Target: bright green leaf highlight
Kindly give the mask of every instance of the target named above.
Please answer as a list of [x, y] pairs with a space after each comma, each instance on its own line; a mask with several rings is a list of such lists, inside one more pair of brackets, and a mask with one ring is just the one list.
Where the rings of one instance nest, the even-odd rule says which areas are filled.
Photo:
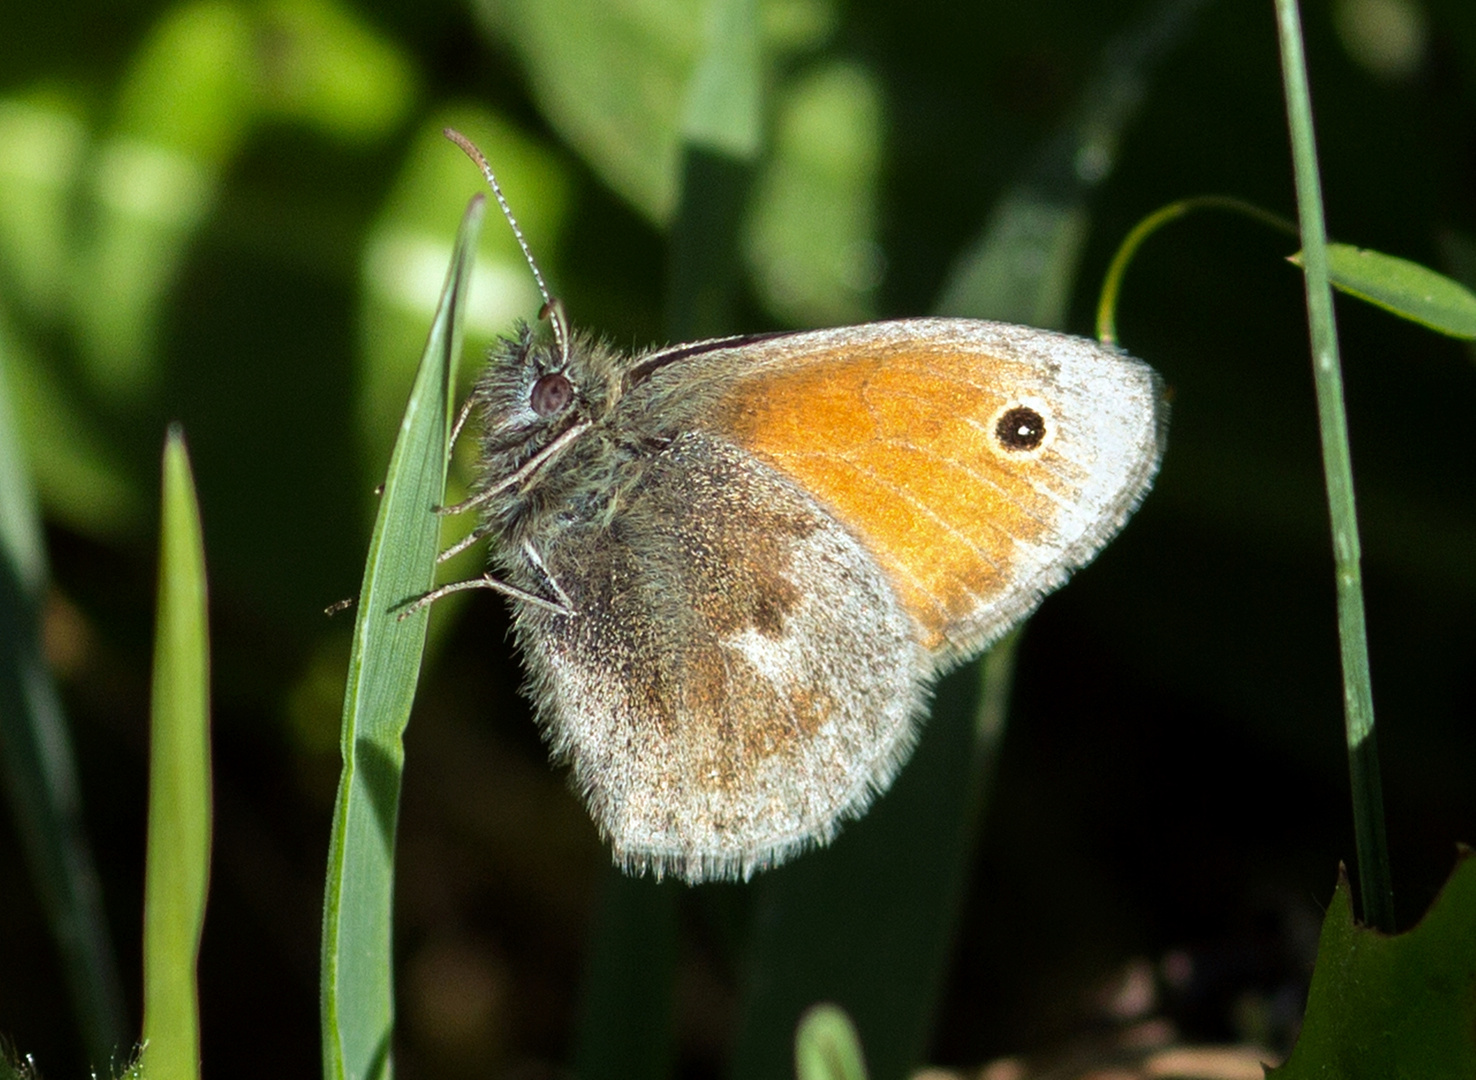
[[1463, 848], [1453, 873], [1420, 924], [1410, 931], [1393, 937], [1354, 923], [1349, 882], [1340, 880], [1325, 919], [1302, 1032], [1289, 1061], [1268, 1074], [1268, 1080], [1388, 1080], [1393, 1077], [1426, 1080], [1467, 1080], [1476, 1075], [1476, 856]]
[[211, 838], [211, 778], [209, 736], [209, 660], [204, 552], [197, 500], [183, 436], [177, 428], [169, 432], [164, 455], [159, 589], [152, 694], [149, 814], [143, 947], [144, 1015], [140, 1072], [151, 1080], [195, 1080], [199, 1075], [199, 1039], [196, 970], [208, 885]]
[[378, 139], [394, 131], [408, 111], [415, 93], [415, 80], [409, 61], [394, 42], [379, 35], [353, 8], [324, 0], [278, 0], [261, 8], [259, 33], [270, 37], [277, 63], [260, 64], [256, 73], [264, 108], [319, 127], [336, 136], [356, 140]]
[[773, 154], [759, 177], [745, 239], [745, 254], [758, 291], [768, 308], [793, 325], [826, 325], [863, 321], [874, 316], [873, 296], [883, 271], [877, 235], [884, 118], [880, 85], [874, 73], [859, 64], [840, 62], [821, 66], [792, 81], [776, 104]]
[[[1422, 265], [1397, 257], [1345, 244], [1329, 244], [1328, 249], [1328, 267], [1332, 284], [1341, 291], [1357, 297], [1409, 320], [1450, 336], [1470, 340], [1476, 339], [1476, 294], [1459, 283]], [[1301, 253], [1291, 259], [1301, 266]]]
[[[834, 0], [756, 0], [760, 45], [757, 49], [746, 28], [739, 36], [716, 42], [729, 48], [731, 65], [721, 60], [695, 100], [691, 92], [693, 77], [713, 35], [750, 17], [727, 0], [492, 0], [475, 0], [474, 6], [485, 23], [517, 51], [528, 74], [529, 86], [545, 117], [611, 187], [654, 222], [669, 223], [681, 199], [683, 135], [699, 137], [696, 144], [732, 154], [758, 134], [752, 127], [742, 135], [760, 86], [749, 80], [752, 57], [762, 54], [772, 63], [781, 63], [793, 52], [814, 47], [836, 21]], [[712, 95], [747, 85], [730, 103]], [[708, 141], [714, 121], [722, 133], [716, 148]]]
[[486, 200], [478, 195], [465, 212], [442, 295], [391, 458], [360, 591], [341, 730], [342, 771], [331, 838], [324, 911], [321, 975], [323, 1062], [325, 1080], [364, 1080], [389, 1076], [393, 1021], [392, 914], [394, 847], [403, 756], [403, 740], [417, 684], [429, 612], [423, 608], [399, 619], [407, 604], [432, 588], [440, 527], [436, 511], [445, 486], [454, 365], [461, 348], [462, 310]]
[[843, 1009], [833, 1004], [821, 1003], [808, 1010], [800, 1020], [795, 1037], [795, 1068], [797, 1080], [866, 1080], [867, 1074], [859, 1038], [853, 1024]]
[[756, 0], [718, 0], [708, 10], [707, 43], [699, 59], [688, 94], [682, 126], [682, 141], [687, 145], [715, 151], [738, 160], [749, 161], [758, 155], [762, 133], [762, 54]]

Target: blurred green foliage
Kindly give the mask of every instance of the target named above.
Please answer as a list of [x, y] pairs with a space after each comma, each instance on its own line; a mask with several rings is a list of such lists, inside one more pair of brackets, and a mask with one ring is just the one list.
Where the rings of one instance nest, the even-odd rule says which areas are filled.
[[[633, 348], [658, 341], [665, 320], [665, 228], [678, 208], [685, 89], [712, 29], [698, 0], [482, 0], [478, 3], [87, 3], [0, 9], [0, 359], [47, 523], [53, 577], [42, 638], [70, 715], [114, 939], [137, 943], [140, 914], [156, 460], [165, 423], [181, 419], [189, 432], [212, 576], [218, 837], [201, 964], [204, 1069], [217, 1077], [259, 1071], [264, 1039], [278, 1076], [317, 1075], [317, 935], [350, 620], [321, 612], [357, 588], [375, 497], [475, 171], [438, 134], [455, 123], [489, 154], [541, 264], [576, 322]], [[1204, 215], [1163, 232], [1128, 272], [1117, 321], [1122, 345], [1157, 366], [1175, 393], [1169, 454], [1156, 489], [1123, 538], [1044, 609], [1022, 638], [1016, 698], [929, 1055], [959, 1065], [1064, 1038], [1094, 986], [1129, 958], [1187, 951], [1206, 981], [1167, 1004], [1196, 1037], [1286, 1036], [1276, 997], [1306, 957], [1294, 945], [1338, 858], [1351, 856], [1329, 554], [1300, 281], [1283, 260], [1295, 245], [1233, 219]], [[1089, 330], [1095, 285], [1121, 235], [1154, 207], [1200, 192], [1227, 192], [1290, 215], [1291, 182], [1270, 5], [1231, 0], [1206, 5], [1149, 79], [1126, 88], [1132, 121], [1066, 159], [1070, 199], [1038, 180], [1090, 88], [1112, 71], [1102, 50], [1137, 12], [1080, 0], [980, 5], [950, 0], [763, 0], [765, 127], [743, 225], [740, 330], [927, 313], [994, 250], [975, 242], [1003, 221], [1043, 251], [1013, 268], [1026, 279], [1066, 251], [1080, 271], [1028, 318]], [[527, 722], [499, 603], [482, 599], [434, 618], [431, 666], [408, 738], [398, 893], [402, 1073], [411, 1076], [535, 1075], [569, 1059], [589, 918], [604, 853]], [[1467, 347], [1352, 302], [1340, 310], [1399, 919], [1423, 912], [1449, 867], [1452, 842], [1475, 832], [1476, 370]], [[1476, 9], [1466, 0], [1330, 0], [1304, 12], [1332, 236], [1476, 280]], [[711, 886], [683, 898], [675, 957], [677, 1066], [686, 1075], [717, 1075], [733, 1042], [750, 890]], [[41, 910], [23, 873], [0, 873], [0, 1026], [52, 1076], [79, 1075], [85, 1063]], [[466, 328], [474, 347], [536, 312], [537, 298], [510, 235], [487, 223]], [[1273, 954], [1285, 951], [1234, 982], [1216, 958]], [[0, 830], [0, 866], [22, 866], [14, 828]], [[138, 1016], [136, 943], [122, 954]]]

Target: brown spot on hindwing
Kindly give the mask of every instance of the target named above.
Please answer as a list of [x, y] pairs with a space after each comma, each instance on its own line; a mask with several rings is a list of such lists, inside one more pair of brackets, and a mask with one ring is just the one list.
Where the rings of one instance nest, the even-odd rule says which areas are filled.
[[517, 624], [551, 740], [572, 762], [576, 781], [622, 862], [695, 879], [746, 875], [806, 843], [830, 837], [842, 817], [858, 812], [887, 781], [910, 745], [921, 667], [908, 622], [866, 550], [789, 481], [730, 446], [693, 434], [659, 453], [609, 529], [558, 545], [543, 555], [580, 615], [568, 618], [523, 605]]

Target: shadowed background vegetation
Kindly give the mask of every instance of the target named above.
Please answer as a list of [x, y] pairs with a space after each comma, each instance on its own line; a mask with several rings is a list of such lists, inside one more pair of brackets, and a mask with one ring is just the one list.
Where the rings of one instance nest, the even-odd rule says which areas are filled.
[[[684, 333], [808, 326], [992, 306], [1016, 319], [1088, 333], [1102, 269], [1131, 225], [1162, 204], [1194, 193], [1230, 193], [1290, 217], [1292, 184], [1270, 0], [1143, 5], [771, 0], [758, 4], [766, 69], [761, 153], [736, 179], [681, 158], [680, 135], [707, 23], [698, 0], [495, 0], [424, 4], [137, 0], [124, 4], [10, 5], [0, 13], [0, 366], [44, 515], [50, 572], [41, 637], [76, 748], [85, 823], [124, 986], [125, 1031], [137, 1031], [158, 449], [171, 420], [188, 434], [211, 574], [216, 851], [201, 962], [202, 1057], [211, 1077], [318, 1074], [318, 935], [351, 620], [322, 610], [357, 590], [375, 497], [475, 171], [439, 134], [451, 122], [482, 145], [571, 319], [635, 349]], [[927, 1060], [959, 1066], [1060, 1044], [1111, 1022], [1101, 996], [1139, 959], [1164, 976], [1164, 1007], [1190, 1038], [1286, 1044], [1338, 860], [1353, 859], [1326, 514], [1295, 242], [1235, 216], [1189, 217], [1150, 240], [1130, 270], [1117, 315], [1120, 343], [1161, 371], [1174, 393], [1168, 457], [1155, 490], [1122, 537], [1034, 618], [1021, 637], [1009, 721], [984, 805], [928, 1038]], [[644, 1074], [722, 1075], [741, 1024], [746, 951], [763, 913], [750, 887], [714, 886], [624, 897], [585, 813], [550, 766], [522, 701], [501, 601], [485, 596], [439, 606], [407, 750], [396, 885], [401, 1076], [556, 1076], [593, 1038], [589, 1015], [613, 926], [654, 920], [653, 995], [671, 995], [671, 1038]], [[1476, 369], [1470, 348], [1365, 306], [1339, 300], [1398, 921], [1408, 927], [1449, 872], [1455, 840], [1476, 838]], [[1476, 287], [1476, 9], [1466, 0], [1338, 0], [1304, 10], [1332, 236], [1419, 261]], [[84, 1075], [87, 1053], [19, 836], [0, 826], [0, 1030], [53, 1077]], [[737, 185], [732, 296], [697, 316], [668, 310], [685, 256], [668, 248], [685, 178]], [[538, 295], [507, 230], [488, 220], [466, 323], [473, 350], [537, 311]], [[856, 980], [894, 977], [858, 953]]]

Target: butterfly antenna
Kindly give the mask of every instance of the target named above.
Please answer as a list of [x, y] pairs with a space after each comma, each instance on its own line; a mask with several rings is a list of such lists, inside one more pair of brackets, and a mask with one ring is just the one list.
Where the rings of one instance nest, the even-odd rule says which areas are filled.
[[551, 296], [539, 267], [494, 174], [485, 156], [468, 138], [449, 126], [443, 133], [447, 138], [461, 148], [480, 169], [490, 186], [532, 273], [544, 302], [539, 314], [540, 319], [549, 319], [563, 367], [567, 367], [569, 359], [569, 334], [561, 302]]

